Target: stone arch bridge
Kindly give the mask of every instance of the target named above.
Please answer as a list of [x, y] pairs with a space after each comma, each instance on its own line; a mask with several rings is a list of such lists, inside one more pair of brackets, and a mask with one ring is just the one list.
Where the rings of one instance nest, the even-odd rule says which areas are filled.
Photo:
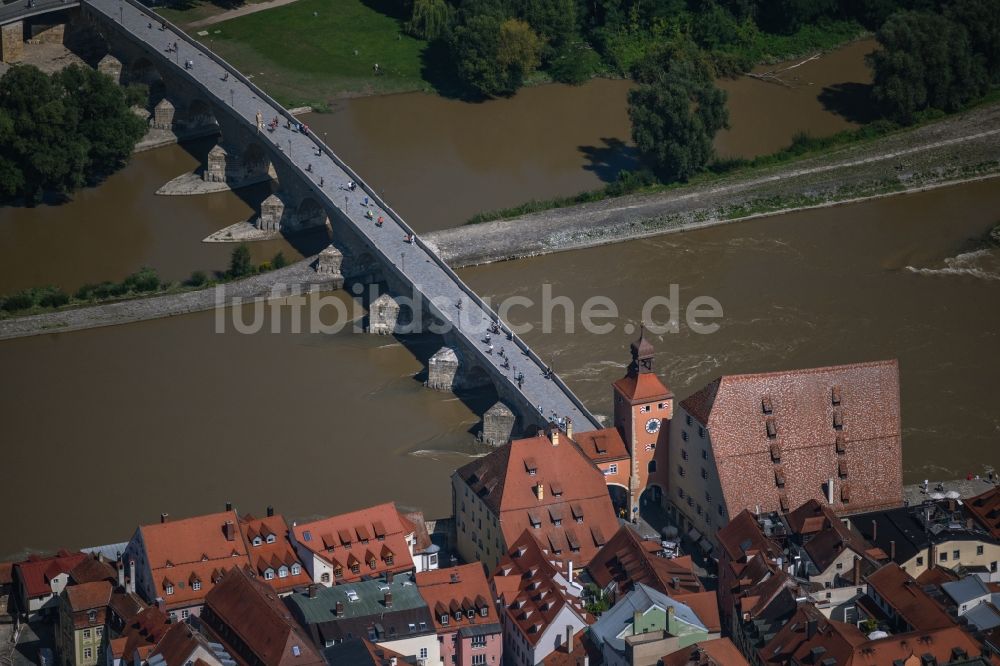
[[[405, 296], [421, 304], [408, 316], [443, 327], [444, 346], [429, 362], [427, 386], [446, 390], [492, 384], [500, 400], [484, 417], [486, 439], [500, 444], [512, 431], [529, 432], [554, 420], [571, 419], [577, 433], [602, 426], [558, 376], [547, 371], [546, 365], [522, 339], [505, 331], [495, 335], [496, 347], [505, 347], [509, 361], [489, 351], [483, 336], [500, 319], [352, 169], [315, 136], [295, 130], [295, 119], [279, 104], [221, 58], [134, 0], [79, 0], [81, 18], [103, 39], [108, 51], [97, 68], [118, 80], [146, 82], [159, 98], [151, 122], [161, 127], [217, 122], [221, 140], [209, 154], [202, 178], [235, 184], [269, 175], [279, 181], [278, 191], [262, 203], [258, 226], [279, 231], [329, 224], [334, 244], [321, 255], [320, 268], [384, 285], [384, 293], [368, 304], [373, 332], [394, 333], [401, 312], [396, 298]], [[34, 0], [33, 10], [45, 5], [55, 11], [66, 5], [58, 0]], [[263, 126], [277, 117], [279, 125], [272, 132]], [[358, 184], [354, 191], [344, 187], [350, 180]]]

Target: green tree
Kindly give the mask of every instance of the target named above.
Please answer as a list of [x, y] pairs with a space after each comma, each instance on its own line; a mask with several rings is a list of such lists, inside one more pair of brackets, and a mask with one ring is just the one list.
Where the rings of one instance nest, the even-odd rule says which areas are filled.
[[55, 74], [56, 81], [65, 91], [78, 119], [77, 132], [86, 140], [88, 147], [86, 172], [92, 179], [110, 173], [124, 165], [136, 143], [146, 132], [146, 122], [131, 111], [125, 91], [109, 77], [87, 67], [72, 65]]
[[283, 268], [288, 265], [288, 261], [282, 251], [278, 251], [272, 258], [270, 263], [273, 269], [278, 269]]
[[887, 117], [901, 123], [913, 123], [918, 112], [929, 108], [952, 112], [986, 91], [988, 79], [982, 58], [973, 54], [968, 33], [964, 27], [938, 14], [906, 11], [893, 14], [876, 34], [881, 47], [870, 56], [870, 63], [874, 71], [873, 96]]
[[1000, 83], [1000, 11], [994, 0], [955, 0], [945, 10], [946, 16], [966, 29], [970, 39], [970, 45], [974, 53], [983, 58], [986, 71], [990, 74], [992, 83]]
[[450, 36], [449, 45], [458, 78], [467, 89], [483, 96], [512, 95], [523, 83], [525, 77], [538, 66], [541, 42], [527, 23], [516, 19], [503, 20], [495, 15], [487, 14], [470, 16], [454, 28]]
[[243, 277], [253, 273], [254, 269], [249, 248], [245, 243], [240, 243], [232, 252], [229, 272], [229, 276], [235, 278]]
[[30, 66], [19, 66], [9, 69], [0, 81], [0, 194], [5, 199], [22, 199], [35, 204], [46, 190], [66, 194], [83, 184], [88, 147], [87, 142], [78, 131], [78, 116], [64, 90], [53, 78]]
[[633, 76], [640, 85], [629, 93], [628, 111], [632, 124], [632, 138], [647, 160], [665, 181], [685, 180], [704, 168], [714, 155], [712, 143], [717, 131], [728, 126], [728, 116], [725, 93], [714, 86], [709, 68], [692, 43], [666, 45], [656, 50], [636, 66]]
[[436, 39], [447, 33], [450, 25], [452, 9], [444, 0], [414, 0], [412, 14], [406, 25], [407, 32], [416, 37], [427, 40]]
[[578, 37], [577, 14], [576, 0], [515, 0], [515, 15], [524, 20], [544, 43], [544, 59], [548, 62], [560, 48]]

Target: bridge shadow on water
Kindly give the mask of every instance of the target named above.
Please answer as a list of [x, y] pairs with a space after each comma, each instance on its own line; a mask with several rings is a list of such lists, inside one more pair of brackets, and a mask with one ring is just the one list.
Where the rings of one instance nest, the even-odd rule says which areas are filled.
[[617, 180], [620, 172], [637, 170], [641, 166], [640, 155], [637, 147], [629, 145], [617, 138], [601, 138], [602, 146], [579, 146], [578, 149], [587, 162], [583, 169], [594, 172], [604, 183], [610, 183]]

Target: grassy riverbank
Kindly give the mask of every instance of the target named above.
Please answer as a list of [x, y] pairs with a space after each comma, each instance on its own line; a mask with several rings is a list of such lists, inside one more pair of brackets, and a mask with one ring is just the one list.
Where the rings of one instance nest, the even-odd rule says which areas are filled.
[[[478, 224], [499, 220], [512, 219], [540, 212], [607, 200], [628, 195], [653, 195], [710, 185], [733, 177], [749, 179], [774, 167], [787, 166], [846, 147], [863, 147], [895, 135], [904, 137], [918, 129], [946, 119], [944, 113], [933, 111], [924, 114], [916, 124], [904, 127], [887, 121], [877, 121], [853, 130], [848, 130], [822, 137], [814, 137], [804, 134], [797, 135], [789, 146], [777, 152], [748, 160], [742, 159], [717, 160], [705, 171], [685, 182], [660, 183], [649, 171], [621, 172], [619, 180], [599, 189], [581, 192], [575, 195], [542, 200], [532, 200], [516, 206], [480, 213], [470, 218], [465, 224]], [[1000, 89], [996, 89], [961, 113], [1000, 103]]]
[[[458, 90], [448, 53], [441, 43], [414, 38], [404, 31], [405, 17], [384, 10], [390, 3], [373, 3], [360, 0], [340, 0], [335, 6], [323, 0], [297, 0], [292, 3], [192, 30], [194, 36], [249, 76], [266, 91], [287, 106], [309, 105], [321, 111], [333, 100], [341, 97], [419, 91], [447, 93]], [[757, 32], [737, 51], [718, 50], [710, 55], [724, 73], [757, 63], [772, 63], [806, 53], [829, 50], [868, 34], [854, 21], [827, 21], [784, 35]], [[607, 60], [596, 63], [592, 75], [620, 77], [658, 37], [644, 33], [640, 35], [622, 35], [607, 45]], [[221, 12], [214, 5], [201, 0], [158, 10], [165, 17], [182, 26]], [[538, 70], [524, 81], [530, 86], [553, 81], [549, 71]], [[380, 74], [374, 75], [374, 63], [380, 64]]]

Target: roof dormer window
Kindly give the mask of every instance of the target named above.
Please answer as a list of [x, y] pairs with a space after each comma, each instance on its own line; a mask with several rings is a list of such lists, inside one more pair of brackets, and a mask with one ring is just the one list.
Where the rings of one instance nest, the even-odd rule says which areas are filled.
[[762, 410], [765, 415], [770, 415], [773, 411], [773, 405], [770, 396], [764, 396], [761, 401]]
[[834, 385], [831, 390], [831, 404], [834, 406], [839, 406], [842, 401], [842, 396], [841, 387], [838, 385]]
[[776, 420], [772, 417], [768, 417], [765, 421], [767, 437], [770, 439], [776, 439]]
[[268, 534], [266, 538], [266, 543], [271, 544], [275, 543], [276, 541], [276, 536], [273, 534]]
[[252, 546], [257, 547], [261, 546], [263, 542], [259, 536], [256, 536], [252, 541]]
[[169, 584], [165, 586], [165, 594], [169, 596], [174, 594], [174, 586], [170, 584]]

